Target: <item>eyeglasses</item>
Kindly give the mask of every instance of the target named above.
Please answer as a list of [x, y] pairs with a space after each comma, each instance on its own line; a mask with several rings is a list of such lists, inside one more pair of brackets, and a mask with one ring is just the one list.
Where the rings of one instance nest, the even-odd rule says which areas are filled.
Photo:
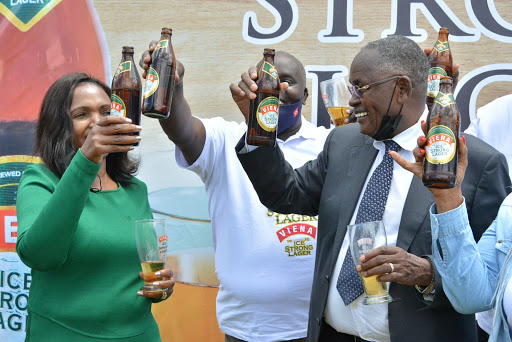
[[352, 85], [349, 89], [351, 94], [354, 95], [354, 94], [361, 99], [363, 98], [363, 93], [367, 91], [373, 86], [379, 85], [386, 82], [402, 77], [403, 76], [392, 76], [394, 77], [386, 78], [386, 79], [371, 83], [362, 87], [360, 87], [356, 85]]

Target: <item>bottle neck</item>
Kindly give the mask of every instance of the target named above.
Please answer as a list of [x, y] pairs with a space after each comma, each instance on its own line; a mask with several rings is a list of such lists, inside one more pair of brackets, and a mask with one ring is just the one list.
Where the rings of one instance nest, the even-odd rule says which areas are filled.
[[440, 92], [444, 94], [452, 94], [452, 85], [448, 84], [441, 84], [439, 89], [439, 93]]
[[274, 56], [272, 55], [265, 55], [264, 57], [264, 61], [265, 61], [271, 64], [272, 65], [274, 65]]
[[171, 34], [167, 33], [162, 33], [160, 38], [160, 42], [162, 40], [170, 40], [171, 38]]
[[441, 42], [447, 42], [448, 40], [448, 33], [442, 32], [440, 34], [439, 32], [438, 41]]
[[122, 56], [122, 62], [127, 61], [132, 61], [133, 63], [133, 53], [123, 53]]

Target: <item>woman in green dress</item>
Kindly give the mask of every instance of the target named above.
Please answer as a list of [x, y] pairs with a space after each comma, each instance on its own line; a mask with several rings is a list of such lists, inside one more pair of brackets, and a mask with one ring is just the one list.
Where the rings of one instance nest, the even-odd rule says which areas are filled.
[[140, 132], [141, 128], [122, 116], [110, 116], [110, 89], [99, 80], [82, 73], [64, 75], [50, 87], [43, 100], [37, 126], [35, 153], [44, 163], [29, 166], [24, 173], [19, 186], [17, 206], [18, 224], [17, 252], [22, 261], [32, 269], [32, 281], [29, 296], [26, 341], [34, 342], [41, 341], [103, 341], [144, 342], [161, 341], [157, 325], [151, 313], [151, 303], [171, 296], [174, 284], [171, 270], [167, 269], [161, 271], [162, 280], [155, 285], [166, 290], [162, 294], [141, 292], [143, 281], [135, 242], [134, 221], [152, 218], [145, 184], [133, 176], [139, 164], [130, 159], [128, 153], [139, 140], [138, 136], [118, 133]]

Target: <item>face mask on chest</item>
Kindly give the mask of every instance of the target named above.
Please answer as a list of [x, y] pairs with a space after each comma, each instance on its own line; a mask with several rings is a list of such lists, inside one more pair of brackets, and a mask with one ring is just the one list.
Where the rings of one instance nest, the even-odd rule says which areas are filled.
[[277, 135], [287, 130], [296, 124], [301, 114], [302, 100], [300, 100], [297, 103], [288, 105], [280, 105], [279, 108], [278, 124], [277, 131]]

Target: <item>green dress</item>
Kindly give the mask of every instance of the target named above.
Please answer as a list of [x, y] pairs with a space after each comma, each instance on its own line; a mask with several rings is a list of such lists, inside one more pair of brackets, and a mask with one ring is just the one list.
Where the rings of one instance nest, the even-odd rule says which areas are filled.
[[18, 224], [18, 235], [16, 249], [21, 260], [32, 269], [32, 279], [28, 303], [28, 321], [26, 341], [78, 342], [83, 341], [101, 341], [146, 342], [161, 341], [157, 325], [151, 313], [151, 300], [137, 295], [137, 291], [142, 288], [143, 280], [138, 276], [141, 269], [137, 254], [134, 233], [134, 220], [152, 218], [145, 184], [133, 177], [134, 184], [96, 193], [90, 192], [90, 187], [101, 166], [86, 159], [79, 149], [61, 180], [43, 164], [31, 165], [25, 171], [19, 185], [17, 206]]

